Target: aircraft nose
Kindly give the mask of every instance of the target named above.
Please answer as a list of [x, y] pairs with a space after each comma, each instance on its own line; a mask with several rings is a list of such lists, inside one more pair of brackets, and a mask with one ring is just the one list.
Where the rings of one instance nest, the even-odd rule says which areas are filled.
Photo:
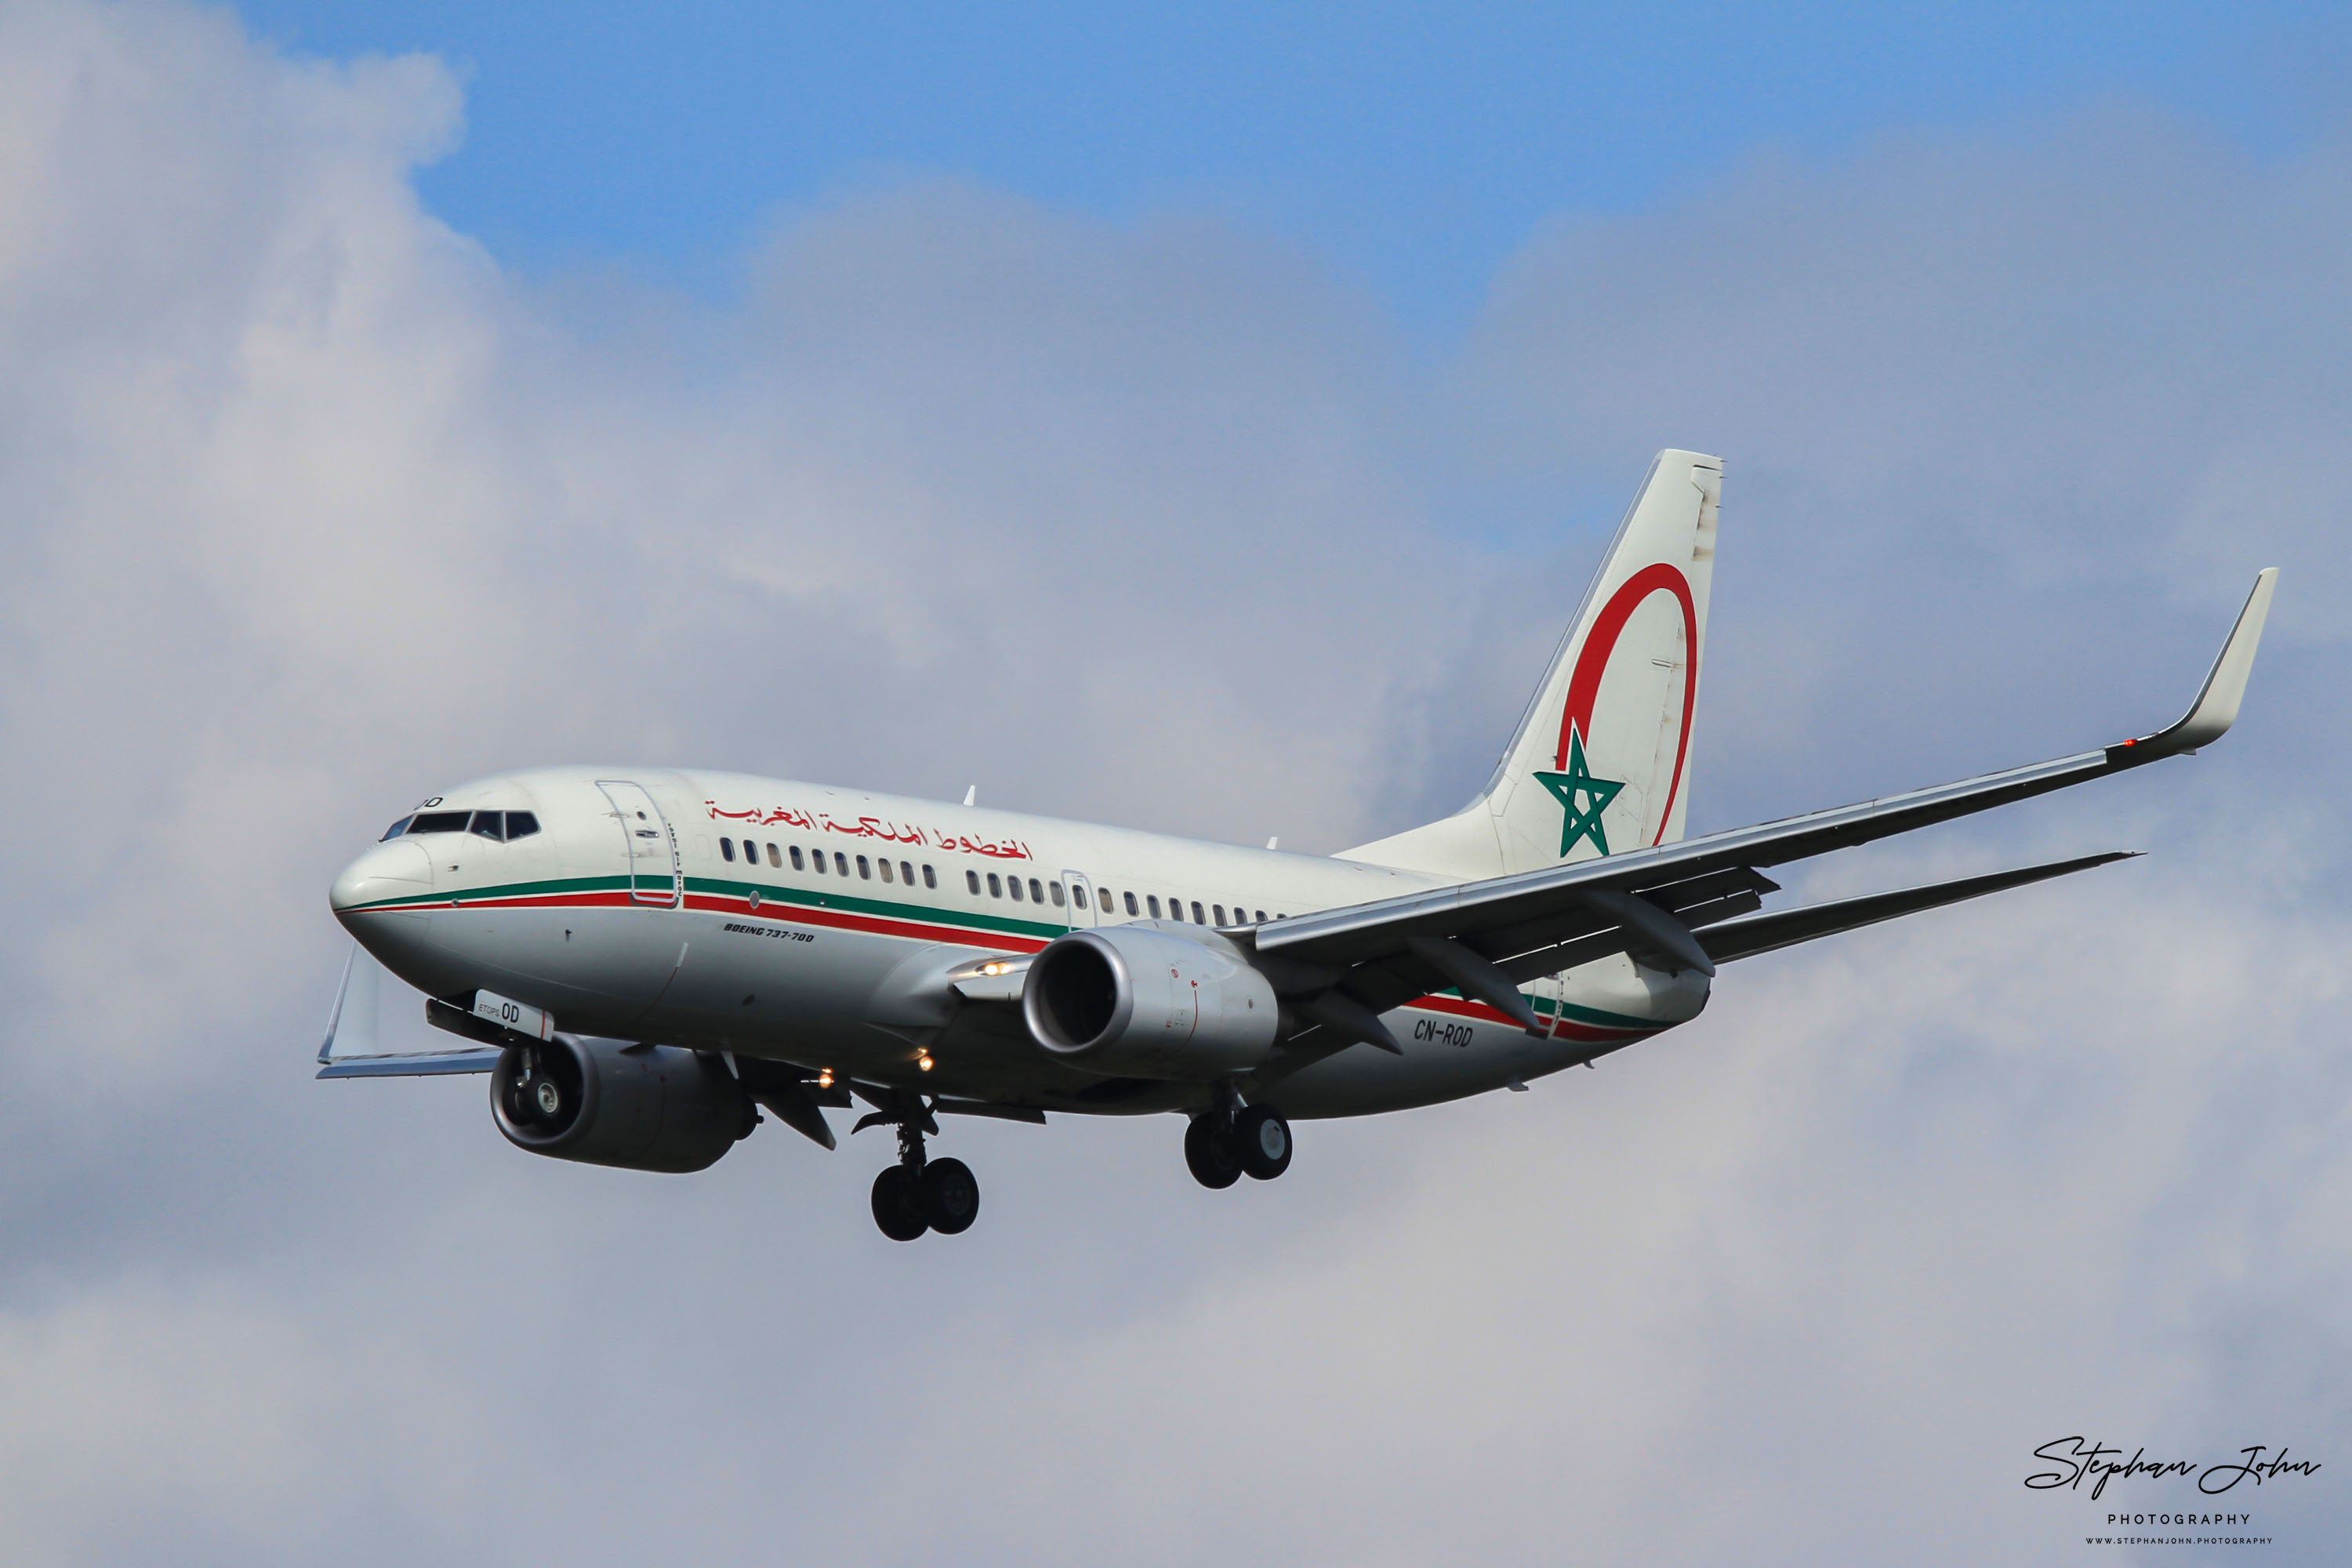
[[375, 845], [351, 863], [336, 879], [330, 891], [331, 908], [339, 917], [386, 900], [414, 897], [429, 892], [433, 885], [430, 858], [421, 845], [396, 840]]

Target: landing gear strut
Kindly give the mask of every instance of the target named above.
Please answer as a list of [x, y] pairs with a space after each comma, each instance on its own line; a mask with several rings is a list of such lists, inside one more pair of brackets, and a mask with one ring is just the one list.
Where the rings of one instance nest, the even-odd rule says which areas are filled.
[[1193, 1176], [1204, 1186], [1216, 1190], [1232, 1186], [1244, 1173], [1259, 1180], [1274, 1180], [1288, 1168], [1294, 1145], [1286, 1121], [1270, 1106], [1243, 1107], [1229, 1086], [1221, 1086], [1223, 1104], [1192, 1120], [1184, 1142], [1186, 1162]]
[[857, 1128], [896, 1122], [900, 1160], [877, 1174], [871, 1194], [872, 1214], [883, 1235], [896, 1241], [914, 1241], [929, 1230], [951, 1236], [968, 1229], [978, 1216], [980, 1196], [977, 1182], [968, 1166], [957, 1159], [927, 1160], [924, 1135], [939, 1131], [936, 1122], [918, 1096], [907, 1101], [861, 1119]]

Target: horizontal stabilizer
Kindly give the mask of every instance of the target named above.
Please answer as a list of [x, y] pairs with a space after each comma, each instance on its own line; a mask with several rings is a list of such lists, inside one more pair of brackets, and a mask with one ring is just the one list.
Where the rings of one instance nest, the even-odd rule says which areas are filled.
[[1696, 932], [1697, 941], [1717, 963], [1728, 962], [1931, 909], [2135, 857], [2136, 852], [2112, 852], [1916, 888], [1859, 897], [1791, 910], [1738, 917]]

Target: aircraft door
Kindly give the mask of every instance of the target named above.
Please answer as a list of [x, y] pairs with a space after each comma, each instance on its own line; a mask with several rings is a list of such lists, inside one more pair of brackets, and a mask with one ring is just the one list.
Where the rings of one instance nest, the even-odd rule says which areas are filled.
[[1096, 895], [1088, 879], [1084, 872], [1066, 870], [1061, 876], [1068, 903], [1067, 913], [1071, 929], [1082, 929], [1097, 924]]
[[677, 907], [683, 883], [676, 835], [647, 792], [635, 783], [625, 781], [598, 781], [598, 786], [615, 808], [614, 814], [622, 829], [625, 868], [633, 903], [659, 907]]

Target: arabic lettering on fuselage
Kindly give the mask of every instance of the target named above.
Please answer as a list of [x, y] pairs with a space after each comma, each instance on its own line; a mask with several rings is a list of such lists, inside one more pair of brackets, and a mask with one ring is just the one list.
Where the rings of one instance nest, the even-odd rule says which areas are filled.
[[729, 810], [719, 807], [714, 801], [705, 800], [709, 817], [757, 826], [785, 825], [814, 833], [820, 832], [942, 850], [970, 853], [995, 858], [1034, 859], [1026, 842], [1014, 839], [990, 841], [910, 824], [902, 826], [868, 815], [845, 823], [825, 813], [782, 807], [767, 809]]

